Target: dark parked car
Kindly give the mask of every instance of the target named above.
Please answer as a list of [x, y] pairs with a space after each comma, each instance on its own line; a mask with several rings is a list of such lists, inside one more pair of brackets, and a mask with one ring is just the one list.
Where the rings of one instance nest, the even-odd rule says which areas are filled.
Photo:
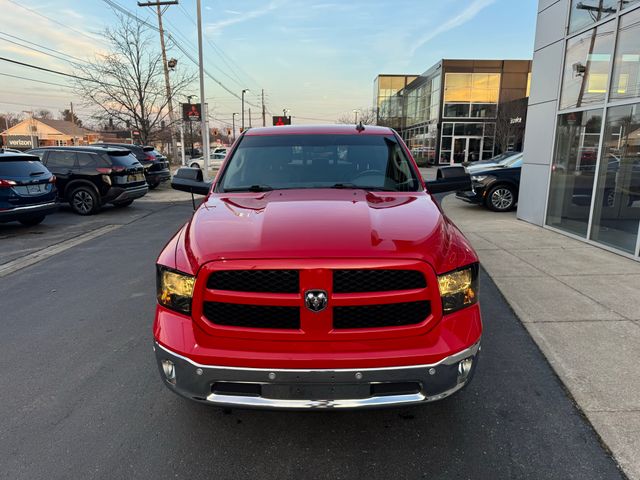
[[7, 222], [16, 221], [29, 226], [39, 224], [44, 220], [45, 216], [55, 212], [58, 208], [55, 178], [36, 156], [19, 153], [9, 153], [0, 149], [0, 222]]
[[169, 164], [168, 159], [159, 152], [152, 146], [133, 145], [129, 144], [105, 143], [98, 143], [91, 146], [98, 146], [120, 148], [124, 148], [131, 151], [144, 168], [145, 177], [150, 190], [158, 187], [161, 183], [171, 179]]
[[28, 152], [40, 157], [41, 161], [55, 176], [60, 199], [68, 202], [76, 213], [83, 215], [90, 215], [95, 213], [105, 204], [123, 207], [130, 205], [135, 199], [144, 196], [148, 190], [143, 167], [129, 150], [104, 147], [88, 146], [84, 147], [52, 147], [36, 149]]
[[522, 162], [524, 157], [520, 154], [507, 156], [503, 161], [498, 161], [485, 169], [479, 166], [468, 167], [471, 181], [471, 190], [460, 190], [456, 193], [456, 197], [467, 202], [481, 204], [494, 211], [509, 211], [517, 205]]

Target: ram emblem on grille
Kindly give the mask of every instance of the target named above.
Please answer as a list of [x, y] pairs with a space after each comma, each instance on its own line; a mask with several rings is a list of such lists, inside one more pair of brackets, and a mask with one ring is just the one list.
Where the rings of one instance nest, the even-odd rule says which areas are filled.
[[327, 292], [322, 290], [310, 290], [305, 293], [305, 306], [310, 310], [314, 312], [319, 312], [325, 309], [328, 303], [328, 299]]

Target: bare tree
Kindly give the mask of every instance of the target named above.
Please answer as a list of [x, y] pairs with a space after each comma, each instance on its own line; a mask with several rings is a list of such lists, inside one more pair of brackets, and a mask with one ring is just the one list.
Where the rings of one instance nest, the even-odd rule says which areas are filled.
[[53, 119], [53, 115], [52, 112], [46, 109], [40, 109], [36, 111], [35, 110], [34, 115], [35, 117], [41, 119], [45, 119], [49, 120]]
[[[365, 125], [375, 125], [377, 120], [375, 108], [361, 108], [357, 110], [357, 119], [358, 123], [362, 122], [364, 126]], [[348, 113], [344, 113], [337, 118], [337, 123], [342, 124], [354, 124], [356, 119], [356, 113], [352, 111], [353, 112]]]
[[[141, 142], [146, 143], [156, 138], [168, 119], [166, 90], [164, 82], [162, 58], [161, 52], [154, 46], [151, 33], [146, 26], [127, 17], [118, 16], [119, 23], [114, 27], [105, 29], [104, 36], [110, 48], [109, 52], [97, 57], [86, 65], [78, 67], [77, 76], [84, 79], [76, 81], [76, 89], [79, 96], [86, 99], [85, 105], [99, 108], [99, 112], [93, 118], [100, 123], [107, 123], [110, 119], [124, 127], [138, 131]], [[172, 73], [172, 98], [180, 96], [184, 90], [195, 78], [190, 72]]]
[[500, 104], [496, 122], [495, 143], [499, 150], [504, 152], [522, 145], [524, 136], [528, 99], [524, 98]]
[[23, 120], [24, 116], [22, 113], [17, 113], [8, 112], [6, 113], [0, 113], [0, 131], [11, 128], [19, 123]]

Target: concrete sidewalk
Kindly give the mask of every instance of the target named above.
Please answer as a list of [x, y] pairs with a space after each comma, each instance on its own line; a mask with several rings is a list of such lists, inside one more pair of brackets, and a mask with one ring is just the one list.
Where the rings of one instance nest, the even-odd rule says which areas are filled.
[[586, 244], [557, 233], [517, 220], [515, 213], [496, 213], [460, 201], [450, 194], [441, 202], [445, 212], [465, 234], [478, 253], [482, 264], [539, 346], [579, 406], [630, 479], [640, 479], [640, 263]]

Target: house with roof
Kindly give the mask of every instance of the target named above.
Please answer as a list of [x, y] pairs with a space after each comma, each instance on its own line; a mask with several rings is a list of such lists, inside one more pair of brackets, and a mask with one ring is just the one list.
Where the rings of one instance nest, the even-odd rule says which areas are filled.
[[35, 118], [28, 118], [14, 126], [0, 133], [1, 142], [3, 147], [24, 150], [41, 146], [56, 146], [85, 145], [99, 141], [101, 136], [99, 133], [79, 126], [70, 121]]

